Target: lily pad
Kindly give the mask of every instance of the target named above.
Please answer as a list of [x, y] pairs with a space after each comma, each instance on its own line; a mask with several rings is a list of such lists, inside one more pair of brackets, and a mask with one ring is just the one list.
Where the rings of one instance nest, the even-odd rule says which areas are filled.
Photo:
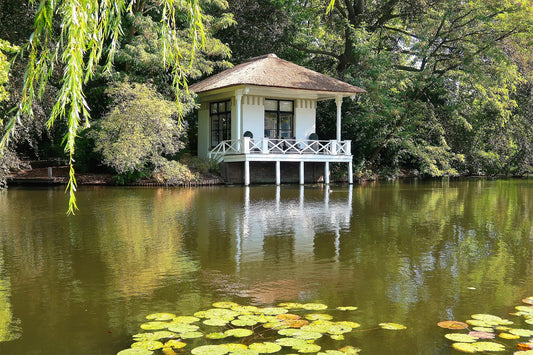
[[131, 348], [139, 348], [149, 350], [155, 350], [159, 349], [163, 347], [163, 343], [159, 342], [160, 341], [148, 340], [150, 341], [146, 341], [136, 342], [131, 345]]
[[251, 326], [255, 325], [259, 322], [257, 320], [245, 319], [235, 319], [231, 321], [231, 323], [232, 325], [240, 327]]
[[362, 351], [360, 350], [362, 349], [358, 348], [351, 346], [346, 346], [338, 350], [346, 354], [357, 354]]
[[342, 334], [338, 335], [340, 334], [332, 334], [334, 335], [330, 335], [330, 338], [333, 340], [343, 340], [345, 339], [343, 335]]
[[487, 314], [474, 314], [470, 316], [473, 319], [482, 320], [488, 322], [493, 322], [497, 324], [502, 320], [502, 318], [498, 316]]
[[179, 317], [175, 317], [172, 321], [172, 323], [178, 323], [187, 324], [194, 323], [200, 320], [200, 318], [192, 316], [177, 316]]
[[484, 352], [496, 352], [505, 351], [506, 349], [504, 345], [498, 343], [492, 342], [475, 342], [477, 343], [473, 343], [473, 344], [477, 350], [477, 351]]
[[328, 327], [327, 333], [334, 335], [339, 335], [353, 331], [351, 327], [349, 327], [335, 324]]
[[253, 334], [253, 331], [249, 329], [237, 328], [233, 329], [230, 329], [225, 331], [224, 334], [235, 337], [244, 337], [249, 336]]
[[359, 309], [357, 308], [359, 307], [351, 306], [341, 306], [343, 307], [339, 307], [335, 308], [338, 310], [345, 311], [351, 311]]
[[235, 355], [259, 355], [259, 352], [255, 351], [257, 350], [249, 349], [238, 349], [233, 351], [232, 351], [228, 354]]
[[116, 354], [118, 355], [149, 355], [153, 354], [153, 351], [148, 350], [140, 348], [129, 348], [131, 349], [126, 349], [121, 351]]
[[522, 303], [523, 302], [527, 304], [533, 305], [533, 296], [529, 297], [522, 299]]
[[521, 337], [518, 335], [513, 334], [509, 333], [507, 333], [503, 332], [505, 333], [500, 333], [498, 336], [503, 339], [518, 339]]
[[459, 333], [452, 333], [448, 334], [445, 334], [445, 337], [450, 340], [455, 342], [464, 343], [472, 343], [476, 342], [477, 338], [476, 338], [471, 335]]
[[474, 345], [472, 344], [474, 343], [455, 343], [451, 346], [453, 346], [453, 348], [459, 351], [466, 353], [474, 353], [478, 352], [478, 351]]
[[213, 326], [224, 326], [228, 324], [231, 320], [224, 319], [220, 318], [207, 318], [209, 319], [205, 319], [202, 323], [206, 325]]
[[321, 346], [311, 343], [306, 343], [308, 344], [293, 347], [293, 349], [298, 351], [300, 353], [315, 353], [321, 350]]
[[490, 332], [476, 331], [470, 331], [468, 335], [478, 339], [493, 339], [495, 338], [495, 334]]
[[174, 340], [172, 340], [167, 341], [164, 345], [164, 347], [170, 347], [175, 349], [179, 349], [185, 347], [187, 344], [184, 342], [172, 339]]
[[244, 344], [234, 343], [227, 343], [223, 345], [226, 346], [230, 352], [237, 350], [241, 350], [248, 349], [248, 346]]
[[135, 341], [140, 341], [155, 340], [159, 340], [154, 333], [140, 333], [132, 336]]
[[216, 332], [214, 333], [210, 333], [205, 335], [206, 338], [209, 339], [222, 339], [228, 337], [228, 335], [224, 333], [220, 332]]
[[391, 330], [402, 330], [407, 328], [407, 327], [401, 324], [395, 323], [380, 323], [379, 325], [382, 329]]
[[208, 318], [214, 318], [221, 319], [232, 320], [241, 314], [235, 311], [230, 309], [220, 308], [213, 308], [206, 311], [205, 312], [205, 317]]
[[525, 329], [511, 329], [510, 328], [509, 333], [517, 335], [521, 337], [528, 337], [533, 336], [533, 330]]
[[266, 315], [277, 315], [285, 313], [289, 312], [288, 311], [286, 308], [278, 307], [267, 307], [265, 308], [261, 308], [257, 311], [259, 312]]
[[338, 321], [340, 322], [336, 322], [335, 324], [352, 328], [356, 328], [360, 327], [360, 324], [355, 322], [349, 321]]
[[280, 307], [281, 307], [289, 309], [299, 309], [303, 308], [303, 304], [299, 303], [294, 303], [288, 302], [290, 303], [281, 303], [277, 305]]
[[154, 313], [149, 315], [148, 316], [147, 314], [146, 319], [150, 320], [161, 321], [166, 321], [174, 319], [177, 316], [171, 313]]
[[287, 327], [294, 328], [300, 328], [309, 324], [309, 321], [301, 319], [298, 319], [294, 320], [285, 320], [281, 322], [282, 325]]
[[228, 308], [236, 307], [240, 306], [240, 305], [234, 302], [227, 302], [221, 301], [223, 302], [216, 302], [212, 304], [213, 307], [220, 308]]
[[152, 321], [154, 322], [143, 323], [140, 327], [145, 330], [161, 330], [167, 328], [167, 327], [170, 323], [158, 321]]
[[328, 308], [327, 305], [319, 303], [305, 303], [307, 304], [303, 304], [302, 308], [308, 310], [324, 310]]
[[490, 327], [498, 325], [498, 323], [489, 321], [473, 319], [468, 319], [470, 320], [466, 320], [466, 323], [473, 326], [488, 327]]
[[167, 331], [161, 330], [163, 331], [157, 331], [152, 333], [153, 337], [154, 337], [153, 340], [157, 340], [171, 338], [177, 337], [177, 334], [173, 332]]
[[327, 351], [319, 352], [318, 351], [317, 355], [342, 355], [347, 354], [343, 352], [338, 350], [325, 350]]
[[448, 321], [442, 321], [436, 324], [439, 326], [439, 327], [447, 329], [464, 329], [468, 328], [468, 324], [462, 322], [450, 320], [446, 320]]
[[198, 355], [223, 355], [228, 353], [229, 349], [223, 345], [203, 345], [192, 349], [191, 354]]
[[285, 336], [294, 336], [292, 335], [300, 330], [297, 329], [282, 329], [278, 331], [278, 334]]
[[492, 333], [494, 332], [494, 328], [488, 327], [475, 327], [471, 328], [475, 331], [480, 332], [487, 332]]
[[316, 332], [307, 331], [300, 329], [299, 329], [295, 332], [293, 333], [292, 337], [308, 340], [313, 340], [318, 339], [322, 337], [322, 333]]
[[199, 329], [199, 326], [191, 324], [190, 324], [171, 323], [173, 324], [167, 324], [168, 328], [166, 328], [170, 331], [178, 333], [184, 333], [191, 332], [195, 331]]
[[231, 308], [231, 310], [232, 310], [240, 314], [241, 315], [247, 315], [251, 314], [258, 313], [259, 308], [255, 306], [247, 306], [239, 305]]
[[195, 331], [191, 332], [181, 333], [181, 338], [186, 339], [200, 338], [204, 336], [204, 334], [200, 332], [196, 332]]
[[264, 342], [262, 343], [253, 343], [249, 345], [249, 349], [255, 350], [256, 351], [260, 353], [275, 353], [279, 351], [282, 347], [279, 345], [275, 343], [271, 342]]
[[307, 341], [305, 339], [295, 338], [278, 338], [280, 339], [276, 339], [275, 342], [276, 343], [282, 346], [288, 347], [292, 347], [296, 346], [303, 345], [307, 344]]
[[276, 318], [282, 320], [297, 320], [301, 318], [299, 315], [290, 313], [286, 313], [284, 314], [280, 314], [276, 315]]
[[305, 316], [306, 319], [311, 320], [330, 320], [334, 317], [328, 314], [309, 314]]

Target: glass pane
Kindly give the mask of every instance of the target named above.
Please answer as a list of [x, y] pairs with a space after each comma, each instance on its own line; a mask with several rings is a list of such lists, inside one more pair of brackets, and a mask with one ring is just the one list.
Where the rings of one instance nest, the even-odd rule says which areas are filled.
[[226, 102], [222, 102], [220, 103], [219, 104], [219, 112], [226, 112]]
[[284, 113], [280, 113], [280, 134], [281, 138], [292, 138], [293, 136], [293, 131], [292, 127], [293, 115], [291, 114]]
[[214, 114], [212, 113], [216, 113], [218, 112], [217, 107], [218, 107], [217, 103], [211, 103], [211, 113]]
[[293, 101], [280, 101], [280, 111], [289, 112], [293, 112]]
[[265, 128], [265, 137], [269, 137], [274, 138], [276, 137], [277, 121], [277, 115], [276, 113], [266, 112], [265, 115], [265, 124], [264, 122]]
[[265, 99], [265, 110], [270, 111], [277, 111], [278, 109], [278, 101], [276, 100], [271, 100]]

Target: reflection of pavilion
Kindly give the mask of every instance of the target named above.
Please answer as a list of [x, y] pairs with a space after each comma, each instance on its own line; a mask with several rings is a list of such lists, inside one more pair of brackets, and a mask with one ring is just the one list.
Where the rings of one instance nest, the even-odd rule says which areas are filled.
[[[245, 187], [244, 206], [241, 223], [237, 223], [236, 260], [237, 268], [246, 263], [252, 263], [269, 259], [275, 262], [281, 258], [295, 262], [301, 259], [309, 259], [317, 254], [317, 240], [322, 233], [334, 234], [334, 238], [329, 238], [332, 242], [321, 246], [331, 250], [320, 250], [338, 259], [339, 249], [340, 229], [349, 229], [352, 211], [353, 186], [349, 185], [345, 188], [333, 191], [328, 185], [323, 188], [323, 198], [317, 199], [315, 194], [310, 198], [306, 199], [304, 186], [300, 186], [299, 190], [292, 190], [286, 193], [278, 186], [275, 191], [275, 198], [269, 199], [260, 199], [254, 198], [254, 188]], [[292, 192], [291, 196], [284, 195]]]

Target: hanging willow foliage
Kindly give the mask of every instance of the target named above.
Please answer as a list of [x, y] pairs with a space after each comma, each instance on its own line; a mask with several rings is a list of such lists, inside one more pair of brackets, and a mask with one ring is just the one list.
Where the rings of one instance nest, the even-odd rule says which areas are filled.
[[[68, 214], [73, 214], [77, 209], [75, 193], [77, 187], [74, 169], [75, 140], [80, 130], [89, 126], [89, 111], [82, 87], [92, 78], [98, 63], [105, 59], [105, 71], [111, 68], [122, 30], [121, 25], [123, 17], [127, 12], [131, 13], [136, 0], [41, 0], [35, 16], [34, 30], [22, 52], [27, 54], [29, 60], [25, 74], [21, 100], [13, 116], [5, 125], [6, 132], [0, 141], [0, 154], [2, 154], [20, 123], [22, 115], [33, 116], [32, 103], [41, 98], [56, 63], [60, 63], [62, 67], [62, 80], [55, 104], [46, 125], [50, 128], [58, 118], [65, 120], [68, 128], [63, 140], [64, 148], [69, 157], [70, 170], [67, 191], [69, 195]], [[184, 71], [185, 67], [181, 60], [176, 14], [186, 10], [190, 30], [189, 34], [193, 49], [204, 46], [205, 37], [202, 11], [198, 0], [161, 0], [162, 18], [163, 61], [173, 74], [179, 110], [179, 89], [187, 87]], [[53, 25], [59, 21], [61, 30], [59, 36], [55, 35]], [[32, 4], [38, 3], [34, 0]]]

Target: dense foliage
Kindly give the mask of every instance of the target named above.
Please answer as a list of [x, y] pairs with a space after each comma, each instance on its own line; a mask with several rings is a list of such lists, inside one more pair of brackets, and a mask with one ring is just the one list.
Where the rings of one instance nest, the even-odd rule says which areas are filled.
[[[127, 83], [138, 88], [151, 88], [157, 100], [175, 100], [185, 115], [193, 108], [193, 99], [184, 88], [185, 83], [229, 67], [230, 52], [235, 64], [257, 55], [274, 52], [283, 58], [346, 81], [368, 90], [355, 101], [345, 100], [343, 107], [343, 138], [352, 140], [355, 162], [360, 174], [377, 173], [382, 176], [397, 176], [403, 171], [430, 176], [466, 174], [470, 175], [529, 174], [533, 166], [532, 106], [533, 72], [533, 2], [513, 0], [470, 1], [372, 0], [309, 0], [305, 2], [290, 0], [170, 1], [160, 2], [155, 0], [107, 2], [95, 0], [29, 2], [0, 0], [3, 13], [0, 37], [22, 47], [24, 54], [11, 69], [16, 74], [6, 83], [7, 64], [5, 54], [0, 55], [0, 98], [4, 98], [4, 105], [0, 107], [5, 131], [2, 147], [11, 139], [16, 147], [10, 154], [28, 156], [58, 154], [58, 149], [43, 150], [44, 143], [56, 148], [63, 135], [64, 146], [72, 165], [76, 137], [89, 124], [110, 119], [114, 106], [105, 96], [106, 89]], [[318, 108], [318, 132], [321, 138], [334, 138], [334, 102], [324, 102]], [[16, 48], [1, 40], [0, 54]], [[101, 162], [121, 171], [120, 165], [131, 167], [126, 161], [114, 166], [104, 158]], [[12, 16], [20, 18], [20, 29], [13, 31]], [[6, 102], [5, 86], [11, 89], [11, 100]], [[64, 123], [50, 127], [57, 118], [63, 118]], [[14, 116], [8, 113], [13, 107], [20, 108]], [[70, 190], [76, 187], [72, 176]], [[48, 128], [42, 129], [45, 120]]]

